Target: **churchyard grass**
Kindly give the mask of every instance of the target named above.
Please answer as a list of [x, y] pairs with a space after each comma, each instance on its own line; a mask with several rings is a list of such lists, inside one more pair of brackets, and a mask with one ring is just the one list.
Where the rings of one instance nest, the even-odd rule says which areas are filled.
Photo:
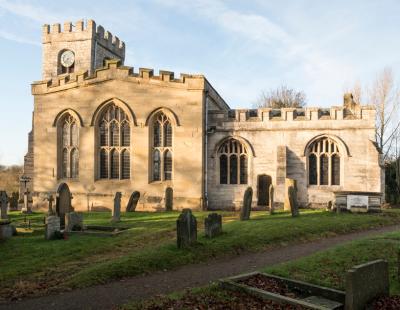
[[119, 223], [111, 224], [111, 213], [84, 213], [84, 221], [86, 225], [109, 225], [131, 228], [116, 237], [102, 237], [70, 235], [68, 240], [44, 241], [43, 214], [37, 213], [25, 217], [31, 220], [32, 231], [24, 228], [26, 224], [21, 223], [25, 216], [11, 211], [10, 218], [20, 224], [19, 235], [0, 244], [0, 298], [17, 298], [21, 296], [42, 294], [49, 291], [88, 286], [130, 276], [177, 267], [181, 265], [203, 261], [216, 256], [264, 249], [268, 247], [300, 242], [352, 231], [393, 224], [400, 222], [400, 213], [391, 211], [372, 215], [337, 214], [320, 211], [303, 211], [300, 217], [292, 218], [290, 214], [281, 212], [271, 216], [263, 212], [252, 212], [250, 221], [239, 221], [239, 214], [231, 212], [219, 212], [223, 217], [223, 234], [214, 239], [204, 238], [204, 219], [210, 212], [194, 212], [198, 223], [198, 245], [186, 250], [177, 249], [175, 226], [179, 212], [151, 213], [140, 212], [123, 214]]
[[263, 271], [274, 274], [320, 285], [345, 290], [345, 279], [346, 271], [354, 266], [378, 259], [386, 259], [389, 263], [390, 287], [391, 294], [400, 294], [400, 288], [398, 276], [398, 253], [400, 249], [400, 232], [394, 232], [385, 234], [347, 243], [336, 247], [332, 249], [320, 252], [297, 260], [266, 268]]
[[[398, 275], [398, 263], [397, 256], [400, 249], [400, 232], [393, 232], [346, 243], [324, 251], [292, 261], [269, 267], [264, 268], [260, 271], [290, 278], [338, 289], [345, 290], [345, 281], [346, 271], [354, 266], [378, 259], [386, 259], [389, 263], [390, 291], [391, 295], [396, 295], [400, 294], [400, 287]], [[142, 301], [134, 302], [121, 306], [120, 309], [145, 309], [157, 305], [161, 308], [166, 305], [171, 306], [178, 305], [187, 300], [194, 301], [198, 301], [206, 309], [209, 301], [215, 299], [221, 302], [228, 302], [231, 298], [231, 293], [221, 288], [215, 283], [208, 286], [193, 289], [182, 292], [177, 292], [163, 297], [159, 297]]]

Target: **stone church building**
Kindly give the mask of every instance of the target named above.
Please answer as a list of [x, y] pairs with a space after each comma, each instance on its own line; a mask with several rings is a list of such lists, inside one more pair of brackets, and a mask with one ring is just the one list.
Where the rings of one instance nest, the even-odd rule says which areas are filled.
[[298, 199], [302, 206], [324, 205], [333, 198], [335, 192], [362, 192], [383, 194], [384, 178], [380, 153], [374, 143], [375, 127], [375, 111], [372, 107], [354, 105], [348, 95], [345, 106], [334, 106], [330, 108], [232, 109], [203, 75], [181, 74], [178, 78], [170, 71], [159, 71], [158, 75], [151, 69], [141, 68], [137, 70], [124, 64], [125, 50], [124, 43], [90, 19], [87, 23], [44, 25], [42, 30], [43, 56], [42, 79], [32, 84], [34, 100], [33, 124], [29, 139], [28, 153], [25, 157], [25, 174], [33, 179], [29, 184], [34, 206], [41, 207], [45, 193], [54, 193], [60, 184], [67, 183], [73, 195], [72, 205], [78, 210], [112, 207], [115, 193], [121, 191], [124, 205], [134, 191], [141, 192], [137, 210], [165, 210], [165, 189], [173, 188], [173, 209], [191, 208], [196, 209], [228, 209], [239, 208], [246, 188], [250, 186], [254, 190], [253, 206], [268, 206], [268, 187], [273, 183], [276, 203], [283, 203], [285, 196], [285, 181], [288, 177], [297, 181]]

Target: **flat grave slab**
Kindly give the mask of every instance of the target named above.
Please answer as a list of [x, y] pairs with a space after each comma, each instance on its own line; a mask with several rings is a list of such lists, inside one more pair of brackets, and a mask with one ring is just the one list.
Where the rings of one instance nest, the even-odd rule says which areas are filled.
[[257, 272], [245, 274], [220, 280], [220, 285], [226, 289], [233, 290], [244, 291], [251, 295], [274, 301], [283, 304], [288, 304], [301, 307], [305, 309], [332, 310], [343, 309], [345, 300], [345, 292], [300, 281], [285, 278], [269, 274]]

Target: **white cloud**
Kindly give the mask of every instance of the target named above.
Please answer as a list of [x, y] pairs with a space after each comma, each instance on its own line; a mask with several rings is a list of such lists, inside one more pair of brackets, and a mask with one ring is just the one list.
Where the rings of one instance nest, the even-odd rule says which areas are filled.
[[31, 40], [27, 38], [8, 32], [1, 30], [0, 31], [0, 37], [7, 40], [13, 41], [18, 43], [27, 44], [38, 46], [42, 46], [41, 45], [39, 42]]
[[6, 0], [0, 0], [0, 8], [1, 8], [15, 15], [22, 17], [28, 18], [39, 23], [43, 23], [43, 19], [46, 18], [47, 20], [58, 21], [63, 20], [62, 16], [49, 11], [43, 8], [24, 3], [25, 4], [15, 1], [11, 2]]

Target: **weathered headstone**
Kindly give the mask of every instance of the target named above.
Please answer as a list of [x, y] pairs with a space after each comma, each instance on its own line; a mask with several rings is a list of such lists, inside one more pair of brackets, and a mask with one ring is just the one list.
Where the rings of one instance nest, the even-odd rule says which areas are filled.
[[297, 191], [297, 182], [295, 179], [287, 178], [285, 180], [285, 192], [284, 209], [285, 211], [289, 211], [291, 210], [289, 194], [289, 189], [291, 186], [295, 188]]
[[46, 199], [48, 202], [48, 210], [47, 214], [48, 216], [55, 215], [56, 215], [55, 211], [53, 209], [53, 205], [54, 199], [53, 195], [49, 194], [47, 198]]
[[167, 187], [165, 191], [165, 207], [166, 211], [172, 211], [173, 209], [173, 189], [171, 187]]
[[17, 211], [18, 209], [18, 204], [19, 196], [18, 192], [12, 192], [11, 197], [9, 201], [9, 210], [12, 211]]
[[82, 231], [83, 229], [83, 215], [79, 213], [75, 212], [70, 212], [65, 214], [65, 230], [66, 232], [75, 231]]
[[29, 201], [29, 195], [30, 193], [28, 189], [26, 189], [25, 193], [24, 191], [23, 202], [23, 208], [21, 209], [21, 213], [25, 213], [28, 214], [32, 213], [31, 206], [30, 208]]
[[55, 234], [60, 231], [60, 218], [57, 216], [49, 216], [46, 218], [45, 233], [45, 238], [46, 240], [50, 240], [55, 238]]
[[136, 191], [134, 191], [131, 195], [126, 208], [126, 212], [134, 212], [137, 206], [138, 202], [140, 198], [140, 192]]
[[274, 188], [272, 184], [270, 184], [269, 189], [269, 214], [272, 215], [273, 215], [274, 211]]
[[204, 227], [205, 225], [205, 233], [206, 237], [210, 238], [214, 238], [222, 233], [222, 216], [216, 213], [210, 213], [206, 219], [205, 217]]
[[12, 237], [15, 233], [16, 231], [14, 227], [12, 226], [10, 221], [2, 220], [4, 221], [0, 221], [0, 241], [5, 240]]
[[182, 248], [189, 247], [197, 242], [197, 222], [195, 217], [192, 213], [190, 209], [183, 209], [176, 222], [177, 226], [177, 244], [178, 248]]
[[6, 220], [7, 219], [8, 219], [7, 209], [8, 205], [8, 197], [6, 191], [0, 191], [0, 212], [1, 214], [0, 219]]
[[245, 192], [244, 195], [243, 201], [243, 205], [241, 209], [240, 218], [241, 221], [245, 220], [249, 220], [251, 211], [252, 199], [253, 191], [251, 187], [248, 187]]
[[121, 192], [116, 192], [114, 199], [114, 204], [112, 212], [112, 222], [118, 222], [120, 221], [121, 205], [121, 199], [122, 195]]
[[383, 260], [375, 260], [361, 265], [355, 266], [351, 269], [347, 271], [346, 278], [346, 289], [345, 310], [360, 310], [365, 309], [366, 304], [379, 296], [389, 296], [389, 275], [388, 262]]
[[60, 219], [61, 226], [64, 227], [65, 223], [65, 214], [73, 211], [71, 204], [71, 202], [72, 196], [68, 186], [66, 183], [61, 183], [63, 184], [60, 184], [57, 190], [56, 199], [56, 212]]
[[290, 186], [288, 190], [290, 206], [292, 217], [296, 217], [300, 214], [299, 213], [297, 198], [297, 192], [294, 186]]
[[328, 200], [327, 209], [325, 210], [329, 211], [332, 211], [333, 202], [330, 200], [329, 202]]

